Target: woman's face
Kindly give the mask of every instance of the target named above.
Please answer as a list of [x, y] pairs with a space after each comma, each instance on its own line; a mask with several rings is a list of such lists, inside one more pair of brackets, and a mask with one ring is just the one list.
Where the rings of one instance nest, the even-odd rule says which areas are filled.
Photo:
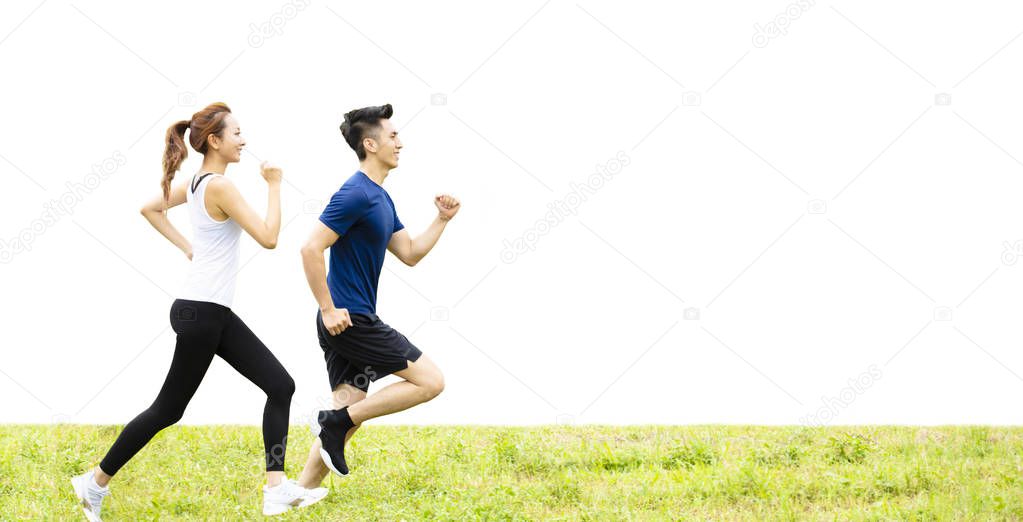
[[225, 126], [220, 135], [211, 137], [210, 142], [211, 148], [219, 154], [229, 163], [235, 163], [240, 161], [242, 151], [245, 145], [245, 140], [241, 135], [240, 128], [237, 121], [232, 114], [228, 114], [224, 120]]

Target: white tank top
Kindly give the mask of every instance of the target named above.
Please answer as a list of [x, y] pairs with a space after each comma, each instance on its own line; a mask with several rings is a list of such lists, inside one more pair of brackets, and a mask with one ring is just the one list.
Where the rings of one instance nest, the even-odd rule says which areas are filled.
[[235, 282], [239, 264], [239, 238], [242, 230], [235, 220], [216, 221], [208, 214], [205, 203], [205, 191], [210, 179], [221, 174], [194, 176], [186, 190], [186, 205], [189, 211], [193, 232], [192, 246], [193, 254], [189, 270], [179, 297], [183, 299], [215, 303], [230, 308], [235, 290]]

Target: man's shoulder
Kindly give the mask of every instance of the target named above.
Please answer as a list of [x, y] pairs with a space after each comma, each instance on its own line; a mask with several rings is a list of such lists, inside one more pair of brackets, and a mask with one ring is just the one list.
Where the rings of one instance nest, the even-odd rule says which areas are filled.
[[353, 197], [360, 199], [368, 199], [368, 193], [366, 190], [365, 185], [357, 173], [345, 181], [334, 194], [332, 198], [344, 198], [349, 199]]
[[356, 172], [348, 177], [342, 184], [339, 189], [339, 191], [343, 189], [356, 187], [362, 185], [362, 180], [358, 172]]

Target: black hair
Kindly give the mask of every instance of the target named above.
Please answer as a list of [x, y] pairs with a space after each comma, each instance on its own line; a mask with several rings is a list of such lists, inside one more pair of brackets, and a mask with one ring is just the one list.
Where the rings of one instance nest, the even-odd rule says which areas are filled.
[[352, 110], [344, 115], [344, 120], [340, 126], [340, 130], [345, 140], [356, 153], [360, 161], [365, 160], [366, 152], [362, 140], [367, 137], [375, 137], [381, 128], [380, 120], [392, 118], [394, 108], [389, 104], [379, 106], [373, 106]]

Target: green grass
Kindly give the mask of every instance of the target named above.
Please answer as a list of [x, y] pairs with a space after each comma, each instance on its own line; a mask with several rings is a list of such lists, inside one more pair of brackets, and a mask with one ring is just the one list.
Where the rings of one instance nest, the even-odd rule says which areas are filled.
[[[327, 480], [332, 493], [320, 504], [277, 517], [281, 520], [561, 519], [566, 520], [681, 519], [714, 520], [1023, 520], [1023, 428], [965, 427], [834, 427], [824, 428], [727, 426], [645, 427], [569, 426], [531, 427], [398, 427], [365, 425], [347, 449], [352, 475]], [[262, 448], [259, 427], [213, 426], [174, 426], [160, 433], [116, 478], [104, 507], [104, 518], [111, 520], [261, 520]], [[72, 425], [26, 426], [0, 426], [0, 519], [79, 519], [67, 479], [99, 461], [121, 427]], [[312, 438], [302, 426], [291, 427], [287, 474], [298, 476]]]

